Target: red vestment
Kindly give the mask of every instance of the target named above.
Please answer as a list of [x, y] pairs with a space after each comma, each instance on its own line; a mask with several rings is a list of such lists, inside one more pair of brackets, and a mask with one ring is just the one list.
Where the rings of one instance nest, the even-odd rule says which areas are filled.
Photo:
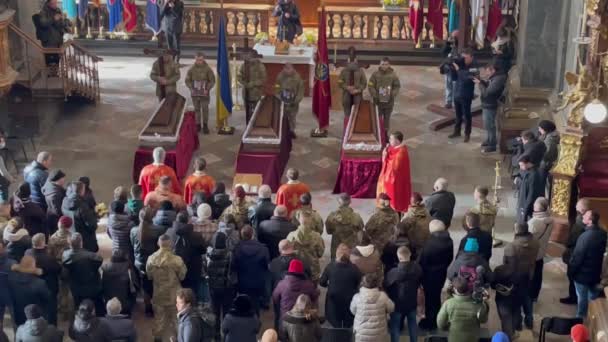
[[383, 162], [382, 170], [378, 181], [377, 194], [385, 193], [390, 197], [392, 208], [398, 212], [406, 212], [410, 203], [412, 190], [411, 185], [410, 164], [408, 151], [406, 146], [394, 147], [389, 145], [387, 149], [386, 158]]
[[145, 198], [148, 193], [155, 190], [159, 182], [160, 178], [164, 176], [170, 176], [172, 183], [173, 192], [177, 194], [181, 194], [181, 189], [180, 184], [177, 178], [174, 170], [170, 167], [163, 164], [159, 165], [149, 164], [141, 170], [138, 184], [142, 186], [142, 198], [146, 199]]
[[443, 40], [443, 33], [444, 19], [443, 12], [444, 0], [429, 0], [428, 4], [428, 8], [427, 21], [432, 24], [433, 28], [432, 28], [435, 40], [439, 41]]
[[123, 0], [123, 19], [125, 23], [125, 28], [126, 32], [132, 32], [136, 28], [137, 24], [137, 6], [135, 3], [128, 0]]
[[415, 43], [417, 43], [423, 28], [424, 18], [423, 8], [419, 1], [415, 0], [411, 2], [409, 14], [409, 22], [412, 29], [412, 35]]
[[284, 184], [278, 189], [276, 199], [276, 205], [283, 205], [287, 207], [289, 216], [291, 216], [292, 212], [300, 208], [300, 197], [302, 194], [311, 192], [309, 186], [303, 183], [295, 183], [291, 184], [287, 183], [289, 184]]
[[207, 196], [211, 195], [212, 191], [215, 186], [215, 180], [211, 176], [204, 174], [198, 174], [194, 173], [187, 178], [184, 187], [184, 201], [188, 204], [191, 204], [193, 195], [197, 192], [204, 192]]

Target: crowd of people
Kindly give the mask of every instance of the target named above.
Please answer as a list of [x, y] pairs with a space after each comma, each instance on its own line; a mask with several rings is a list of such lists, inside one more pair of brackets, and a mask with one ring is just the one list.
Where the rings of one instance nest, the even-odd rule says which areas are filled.
[[[106, 230], [111, 241], [112, 257], [104, 262], [99, 253], [97, 237], [100, 211], [88, 177], [67, 183], [64, 171], [52, 168], [53, 156], [43, 151], [24, 170], [24, 180], [1, 206], [0, 280], [5, 285], [0, 297], [1, 315], [9, 308], [19, 341], [60, 341], [64, 332], [57, 329], [58, 322], [69, 321], [68, 335], [75, 341], [137, 341], [138, 332], [131, 318], [141, 294], [146, 316], [154, 318], [153, 335], [158, 342], [167, 336], [177, 337], [177, 341], [256, 341], [261, 329], [260, 311], [273, 310], [275, 328], [264, 334], [266, 341], [320, 341], [323, 334], [342, 331], [354, 336], [355, 341], [398, 341], [406, 323], [410, 341], [417, 340], [419, 329], [433, 333], [447, 332], [450, 341], [476, 341], [481, 337], [483, 324], [488, 320], [491, 288], [502, 327], [502, 340], [517, 339], [519, 330], [533, 328], [533, 307], [542, 288], [543, 260], [552, 230], [549, 203], [542, 193], [519, 190], [520, 199], [533, 204], [516, 222], [513, 241], [505, 246], [503, 263], [492, 270], [489, 263], [493, 250], [493, 230], [497, 211], [486, 186], [477, 186], [474, 191], [475, 206], [468, 210], [462, 224], [467, 234], [458, 242], [457, 255], [450, 232], [456, 200], [444, 177], [437, 180], [429, 197], [413, 192], [407, 212], [394, 211], [388, 194], [379, 194], [375, 211], [366, 223], [352, 207], [349, 194], [337, 195], [338, 208], [323, 219], [315, 209], [309, 187], [300, 181], [296, 169], [288, 169], [288, 181], [279, 189], [274, 203], [271, 188], [262, 185], [254, 202], [239, 185], [228, 195], [225, 185], [206, 173], [206, 161], [198, 157], [194, 172], [181, 187], [172, 169], [164, 165], [164, 149], [154, 150], [154, 162], [142, 170], [139, 184], [116, 188], [110, 204]], [[607, 234], [599, 226], [599, 216], [583, 198], [577, 205], [578, 217], [564, 258], [573, 289], [563, 303], [578, 303], [577, 316], [586, 317], [588, 301], [597, 298]], [[529, 149], [519, 158], [524, 187], [532, 160], [540, 160]], [[327, 288], [323, 318], [319, 313], [319, 287]], [[320, 263], [327, 248], [332, 259], [326, 267]], [[331, 243], [327, 247], [321, 234], [331, 235]], [[441, 303], [446, 281], [449, 299]], [[424, 318], [417, 320], [423, 306]]]

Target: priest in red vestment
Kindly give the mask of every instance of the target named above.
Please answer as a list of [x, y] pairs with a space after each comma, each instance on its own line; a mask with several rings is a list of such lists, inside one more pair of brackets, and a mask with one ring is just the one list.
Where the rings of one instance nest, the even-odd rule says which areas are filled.
[[169, 176], [171, 180], [173, 192], [177, 194], [181, 194], [181, 187], [174, 170], [170, 167], [164, 164], [166, 152], [162, 147], [156, 147], [153, 151], [153, 163], [144, 167], [140, 172], [139, 183], [142, 188], [142, 198], [145, 198], [148, 193], [155, 190], [162, 176]]
[[301, 205], [300, 200], [300, 196], [306, 193], [310, 193], [310, 189], [308, 185], [302, 183], [298, 180], [299, 176], [298, 170], [290, 167], [287, 171], [288, 182], [280, 187], [277, 192], [276, 205], [284, 205], [288, 210], [288, 214], [290, 218], [292, 214], [295, 210], [299, 209]]
[[409, 207], [412, 189], [411, 188], [410, 162], [407, 148], [403, 142], [403, 135], [399, 130], [390, 135], [389, 144], [383, 152], [383, 163], [381, 173], [378, 180], [377, 190], [377, 194], [386, 193], [390, 198], [392, 208], [398, 212], [406, 212]]
[[196, 192], [204, 192], [207, 198], [211, 195], [213, 190], [215, 186], [215, 182], [214, 178], [210, 176], [205, 173], [206, 167], [206, 160], [201, 157], [196, 159], [194, 164], [195, 172], [187, 178], [184, 187], [184, 200], [187, 204], [191, 203], [193, 196]]

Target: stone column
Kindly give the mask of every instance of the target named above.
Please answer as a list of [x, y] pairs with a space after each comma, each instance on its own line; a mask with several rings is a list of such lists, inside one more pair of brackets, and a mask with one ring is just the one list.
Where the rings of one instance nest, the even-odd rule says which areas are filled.
[[0, 14], [0, 96], [3, 96], [10, 89], [17, 78], [18, 74], [11, 66], [11, 61], [9, 45], [8, 31], [8, 27], [12, 20], [15, 13], [15, 11], [11, 9], [4, 9]]

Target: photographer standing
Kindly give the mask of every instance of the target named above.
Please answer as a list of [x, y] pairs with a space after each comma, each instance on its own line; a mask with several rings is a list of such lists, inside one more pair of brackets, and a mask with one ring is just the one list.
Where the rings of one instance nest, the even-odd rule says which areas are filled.
[[482, 115], [485, 129], [487, 133], [486, 135], [486, 139], [482, 144], [482, 153], [488, 153], [495, 152], [497, 143], [496, 124], [496, 117], [499, 98], [501, 97], [505, 87], [507, 76], [501, 72], [501, 65], [495, 62], [487, 66], [488, 78], [487, 80], [482, 80], [479, 78], [474, 78], [473, 82], [479, 86], [481, 95]]
[[179, 63], [181, 46], [181, 36], [183, 28], [183, 21], [184, 3], [180, 0], [167, 0], [162, 4], [160, 13], [161, 25], [161, 29], [165, 34], [167, 40], [168, 48], [176, 52], [176, 61]]
[[273, 12], [273, 17], [280, 17], [277, 19], [278, 27], [277, 35], [280, 41], [285, 40], [292, 44], [295, 37], [301, 35], [303, 31], [300, 19], [299, 11], [293, 0], [279, 0]]
[[[41, 42], [43, 47], [48, 48], [60, 48], [63, 43], [63, 34], [71, 32], [71, 25], [70, 21], [64, 18], [60, 8], [58, 8], [57, 0], [46, 0], [44, 5], [38, 16], [34, 16], [34, 24], [36, 28], [36, 33], [37, 37]], [[47, 66], [55, 66], [59, 64], [60, 56], [59, 54], [45, 54], [45, 58]]]
[[455, 82], [454, 89], [454, 101], [456, 120], [454, 131], [448, 138], [455, 138], [461, 136], [461, 129], [463, 118], [465, 122], [465, 133], [464, 142], [469, 142], [470, 138], [472, 121], [471, 109], [471, 105], [474, 95], [474, 88], [475, 84], [473, 81], [474, 78], [479, 76], [476, 69], [474, 69], [474, 64], [473, 51], [470, 49], [465, 49], [461, 54], [461, 58], [455, 60], [452, 64], [451, 72], [452, 78]]
[[444, 107], [447, 109], [451, 109], [453, 106], [453, 92], [454, 84], [451, 71], [452, 67], [453, 58], [457, 53], [454, 48], [456, 45], [456, 40], [457, 32], [453, 32], [452, 34], [445, 43], [441, 50], [442, 57], [446, 59], [440, 66], [440, 74], [445, 76], [445, 103]]

